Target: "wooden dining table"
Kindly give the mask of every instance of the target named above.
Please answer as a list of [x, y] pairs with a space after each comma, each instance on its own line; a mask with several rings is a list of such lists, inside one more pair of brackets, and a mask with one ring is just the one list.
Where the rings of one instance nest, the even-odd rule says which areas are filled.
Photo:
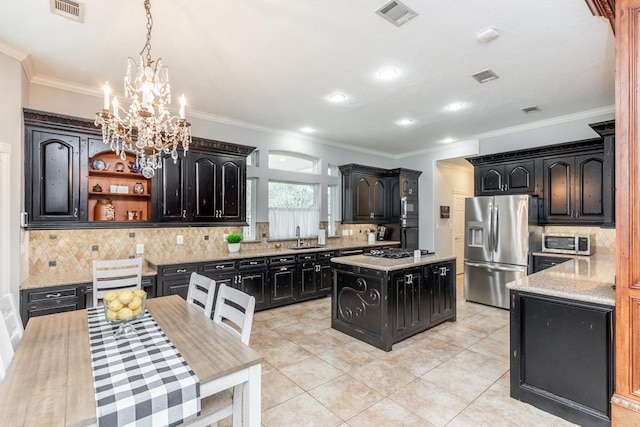
[[[84, 426], [97, 424], [96, 405], [89, 344], [87, 310], [74, 311], [31, 318], [0, 388], [0, 426]], [[261, 369], [262, 357], [198, 311], [178, 295], [149, 299], [146, 304], [147, 309], [169, 339], [173, 343], [200, 380], [201, 398], [211, 395], [243, 383], [243, 426], [261, 426]]]

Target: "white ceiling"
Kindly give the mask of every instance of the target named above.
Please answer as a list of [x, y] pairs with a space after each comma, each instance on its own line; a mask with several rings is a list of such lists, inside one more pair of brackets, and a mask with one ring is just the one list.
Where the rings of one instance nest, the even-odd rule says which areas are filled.
[[[152, 56], [169, 67], [175, 104], [181, 92], [188, 98], [187, 116], [216, 119], [277, 130], [296, 132], [305, 125], [317, 129], [312, 138], [396, 156], [441, 146], [445, 136], [461, 142], [489, 132], [614, 105], [614, 38], [608, 21], [592, 16], [584, 0], [458, 0], [454, 1], [404, 0], [419, 16], [399, 28], [374, 13], [386, 0], [153, 0]], [[29, 55], [25, 62], [31, 82], [99, 94], [106, 79], [121, 97], [127, 56], [136, 57], [144, 45], [146, 20], [142, 0], [85, 0], [85, 18], [82, 24], [52, 14], [47, 0], [23, 0], [6, 3], [0, 15], [0, 50]], [[500, 37], [486, 44], [476, 41], [476, 34], [489, 26], [500, 30]], [[485, 69], [491, 69], [501, 78], [482, 85], [469, 76]], [[378, 79], [375, 72], [387, 65], [397, 68], [401, 74], [391, 82]], [[327, 102], [327, 96], [337, 91], [348, 95], [348, 102], [338, 105]], [[462, 101], [467, 106], [459, 112], [445, 111], [446, 104]], [[519, 109], [537, 104], [543, 111], [525, 116]], [[415, 122], [405, 129], [393, 123], [406, 116]], [[96, 97], [96, 112], [103, 102]]]

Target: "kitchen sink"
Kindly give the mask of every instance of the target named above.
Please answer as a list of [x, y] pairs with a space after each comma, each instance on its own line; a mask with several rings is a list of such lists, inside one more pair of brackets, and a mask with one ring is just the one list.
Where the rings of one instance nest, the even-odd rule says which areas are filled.
[[309, 245], [305, 246], [288, 246], [287, 248], [289, 249], [296, 250], [311, 249], [316, 248], [320, 248], [325, 247], [322, 245]]

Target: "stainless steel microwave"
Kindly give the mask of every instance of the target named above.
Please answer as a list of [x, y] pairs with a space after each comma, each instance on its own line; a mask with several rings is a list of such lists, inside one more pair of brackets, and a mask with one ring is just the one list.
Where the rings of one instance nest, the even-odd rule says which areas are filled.
[[556, 233], [542, 233], [542, 251], [545, 252], [561, 253], [579, 255], [592, 255], [595, 251], [595, 235], [576, 235]]

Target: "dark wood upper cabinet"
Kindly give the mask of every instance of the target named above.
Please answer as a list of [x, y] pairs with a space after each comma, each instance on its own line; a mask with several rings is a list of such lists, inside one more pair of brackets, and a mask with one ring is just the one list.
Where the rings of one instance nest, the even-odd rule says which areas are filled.
[[[100, 194], [88, 188], [89, 180], [102, 177], [105, 185], [115, 175], [105, 178], [110, 172], [89, 170], [89, 157], [108, 156], [110, 148], [102, 142], [101, 131], [90, 120], [25, 109], [25, 226], [33, 228], [56, 228], [74, 221], [77, 228], [121, 228], [125, 222], [127, 227], [152, 226], [156, 223], [200, 223], [244, 225], [246, 218], [246, 156], [256, 148], [194, 137], [185, 157], [181, 152], [176, 161], [167, 156], [163, 157], [162, 168], [156, 170], [155, 177], [144, 185], [148, 194], [118, 194], [112, 196], [120, 200], [115, 217], [124, 219], [127, 209], [145, 213], [136, 221], [93, 221], [87, 210]], [[125, 164], [125, 175], [134, 185], [137, 179], [127, 172], [129, 164]], [[109, 188], [102, 188], [107, 197]], [[152, 212], [149, 220], [149, 205]], [[138, 204], [147, 208], [137, 208]]]
[[477, 196], [484, 195], [519, 194], [535, 194], [535, 169], [533, 160], [527, 160], [529, 161], [513, 162], [479, 166], [474, 170], [476, 187], [475, 192]]
[[418, 180], [421, 172], [402, 168], [390, 170], [355, 164], [339, 165], [342, 176], [342, 223], [363, 223], [367, 224], [374, 223], [397, 222], [401, 215], [401, 198], [405, 197], [412, 200], [414, 209], [413, 215], [417, 218]]
[[475, 196], [481, 196], [512, 194], [530, 194], [539, 196], [543, 202], [539, 220], [543, 224], [599, 225], [603, 227], [615, 227], [615, 121], [608, 121], [589, 125], [602, 137], [585, 140], [538, 147], [531, 149], [507, 152], [475, 157], [466, 159], [474, 166], [475, 188]]
[[558, 223], [562, 222], [575, 223], [602, 223], [604, 219], [604, 157], [602, 152], [548, 159], [543, 160], [544, 187], [546, 195], [544, 206], [544, 216], [541, 220], [545, 223]]

